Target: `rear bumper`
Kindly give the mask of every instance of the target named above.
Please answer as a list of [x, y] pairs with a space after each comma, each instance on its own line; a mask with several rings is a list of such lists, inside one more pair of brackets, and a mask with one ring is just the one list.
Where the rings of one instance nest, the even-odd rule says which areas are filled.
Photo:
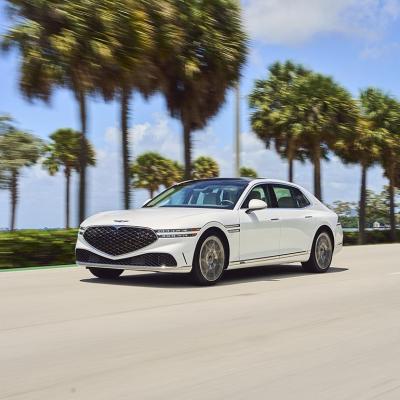
[[343, 231], [342, 227], [340, 223], [337, 223], [335, 233], [335, 241], [334, 254], [335, 254], [339, 253], [342, 249], [343, 247], [343, 240], [344, 236], [343, 235]]
[[77, 266], [88, 268], [97, 268], [118, 269], [136, 271], [158, 272], [173, 273], [189, 273], [193, 267], [190, 266], [175, 266], [171, 267], [163, 266], [158, 267], [148, 266], [117, 265], [109, 264], [99, 264], [84, 262], [76, 262]]
[[337, 243], [335, 246], [334, 250], [334, 254], [336, 254], [340, 252], [343, 248], [343, 243]]

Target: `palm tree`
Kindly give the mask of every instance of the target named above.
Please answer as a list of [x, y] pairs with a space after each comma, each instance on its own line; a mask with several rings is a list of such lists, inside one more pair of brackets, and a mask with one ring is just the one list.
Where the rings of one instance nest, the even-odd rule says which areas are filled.
[[342, 87], [331, 78], [317, 73], [309, 73], [296, 79], [293, 89], [288, 92], [289, 100], [286, 112], [290, 120], [294, 114], [297, 121], [292, 128], [297, 131], [301, 141], [301, 145], [314, 167], [314, 195], [322, 201], [321, 176], [321, 159], [326, 158], [329, 150], [334, 148], [338, 139], [348, 138], [346, 141], [351, 139], [357, 129], [358, 113], [356, 104], [347, 90]]
[[[79, 159], [81, 144], [81, 133], [68, 128], [62, 128], [64, 129], [59, 129], [50, 135], [51, 142], [45, 147], [46, 157], [42, 164], [48, 171], [52, 175], [56, 174], [62, 167], [65, 177], [65, 226], [67, 230], [70, 226], [70, 182], [72, 171], [79, 171], [80, 166]], [[88, 153], [87, 162], [88, 160], [88, 165], [95, 165], [95, 153], [91, 144], [87, 142], [86, 146]]]
[[241, 177], [256, 178], [258, 177], [258, 173], [254, 169], [247, 167], [242, 166], [240, 169], [240, 175]]
[[257, 136], [265, 142], [267, 148], [270, 148], [274, 142], [276, 151], [284, 158], [288, 159], [288, 179], [291, 183], [294, 178], [294, 160], [305, 161], [304, 152], [301, 148], [300, 132], [297, 128], [297, 115], [287, 113], [292, 99], [288, 94], [293, 88], [298, 78], [311, 73], [300, 64], [295, 64], [290, 61], [288, 61], [283, 64], [279, 62], [272, 64], [269, 68], [269, 75], [267, 80], [257, 80], [253, 90], [249, 97], [249, 104], [252, 111], [251, 116], [251, 123], [252, 129]]
[[218, 177], [220, 172], [218, 163], [210, 157], [201, 156], [194, 160], [192, 167], [193, 173], [193, 179], [204, 179]]
[[66, 87], [72, 90], [78, 103], [81, 131], [79, 196], [79, 223], [85, 218], [86, 210], [86, 176], [87, 154], [86, 142], [87, 128], [87, 96], [94, 93], [96, 88], [95, 83], [98, 79], [101, 63], [107, 51], [107, 46], [101, 34], [103, 8], [99, 6], [99, 2], [94, 0], [83, 0], [78, 2], [62, 1], [54, 1], [8, 0], [8, 4], [15, 19], [15, 23], [3, 37], [2, 48], [7, 50], [14, 46], [19, 49], [21, 56], [20, 73], [20, 88], [24, 95], [30, 100], [37, 98], [48, 102], [55, 87], [60, 86]]
[[[6, 133], [12, 128], [11, 124], [10, 126], [11, 117], [5, 114], [1, 115], [0, 116], [0, 135], [2, 135]], [[0, 189], [4, 189], [7, 188], [7, 179], [5, 175], [5, 171], [0, 170]]]
[[154, 198], [154, 193], [163, 185], [168, 187], [177, 182], [181, 179], [182, 170], [179, 164], [168, 159], [155, 152], [146, 152], [137, 157], [136, 161], [131, 167], [132, 187], [146, 189], [149, 191], [150, 198]]
[[17, 202], [18, 202], [18, 182], [22, 168], [34, 165], [37, 161], [42, 151], [43, 145], [40, 139], [28, 133], [17, 130], [12, 127], [4, 133], [0, 135], [0, 174], [2, 177], [2, 187], [10, 191], [11, 214], [10, 223], [10, 229], [15, 230]]
[[[382, 159], [382, 165], [385, 171], [385, 175], [389, 181], [388, 190], [389, 199], [390, 217], [391, 234], [390, 236], [392, 241], [396, 241], [396, 215], [395, 211], [396, 207], [395, 198], [396, 186], [398, 185], [397, 180], [397, 175], [396, 171], [398, 170], [400, 163], [400, 121], [394, 122], [393, 130], [388, 130], [383, 136], [381, 149]], [[396, 113], [400, 118], [400, 109], [399, 104], [395, 104], [397, 109]]]
[[385, 174], [389, 181], [388, 193], [389, 195], [390, 220], [391, 230], [391, 240], [396, 241], [396, 225], [395, 202], [396, 171], [399, 167], [400, 163], [400, 103], [394, 98], [378, 89], [373, 88], [369, 88], [362, 92], [361, 99], [365, 103], [367, 112], [370, 116], [370, 119], [376, 128], [379, 129], [380, 137], [379, 146], [381, 158], [381, 164], [384, 168]]
[[162, 185], [166, 188], [167, 188], [183, 180], [183, 166], [179, 163], [176, 161], [168, 159], [166, 159], [166, 163], [169, 170], [169, 173], [163, 176], [162, 183]]
[[[159, 84], [158, 71], [154, 63], [153, 51], [155, 51], [156, 41], [154, 23], [154, 18], [159, 17], [165, 6], [166, 1], [148, 2], [141, 0], [108, 0], [99, 2], [99, 6], [104, 8], [102, 15], [102, 20], [104, 28], [104, 42], [108, 44], [107, 50], [102, 54], [101, 72], [96, 83], [106, 100], [117, 98], [120, 104], [120, 120], [124, 206], [127, 210], [130, 206], [130, 174], [129, 170], [130, 160], [129, 131], [128, 133], [130, 109], [129, 104], [133, 92], [139, 92], [146, 98], [156, 90]], [[165, 26], [169, 14], [165, 12], [161, 25]]]
[[338, 140], [335, 145], [335, 153], [346, 163], [355, 163], [361, 165], [361, 177], [359, 207], [359, 244], [366, 244], [366, 239], [365, 233], [366, 219], [367, 183], [367, 172], [370, 167], [379, 161], [380, 157], [380, 146], [381, 136], [379, 130], [374, 124], [371, 116], [368, 112], [369, 105], [368, 98], [364, 96], [364, 92], [361, 93], [360, 108], [361, 114], [359, 119], [359, 123], [356, 135]]
[[9, 115], [3, 114], [4, 115], [0, 115], [0, 134], [5, 132], [10, 126], [10, 122], [12, 121], [11, 117]]
[[192, 132], [203, 128], [211, 118], [215, 116], [224, 102], [227, 90], [234, 87], [239, 78], [241, 68], [244, 64], [246, 52], [246, 36], [242, 28], [239, 8], [236, 0], [200, 0], [195, 2], [191, 0], [170, 0], [176, 10], [175, 24], [183, 29], [180, 33], [179, 44], [163, 57], [158, 64], [161, 72], [162, 82], [162, 89], [171, 116], [180, 120], [183, 128], [184, 162], [185, 166], [184, 179], [191, 179], [192, 153]]

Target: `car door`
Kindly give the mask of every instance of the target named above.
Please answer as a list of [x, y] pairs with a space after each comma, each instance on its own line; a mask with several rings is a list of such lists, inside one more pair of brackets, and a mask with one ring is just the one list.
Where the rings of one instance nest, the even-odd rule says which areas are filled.
[[270, 192], [274, 206], [279, 210], [281, 226], [281, 238], [280, 245], [281, 255], [289, 255], [309, 251], [311, 247], [316, 221], [314, 217], [312, 209], [309, 209], [310, 203], [306, 196], [297, 187], [281, 184], [270, 184]]
[[[266, 184], [260, 184], [252, 188], [239, 210], [240, 222], [240, 258], [241, 262], [262, 260], [264, 258], [278, 256], [280, 252], [280, 230], [279, 209], [272, 208], [272, 200]], [[259, 199], [267, 202], [268, 208], [260, 210], [256, 210], [249, 212], [248, 206], [251, 199]]]

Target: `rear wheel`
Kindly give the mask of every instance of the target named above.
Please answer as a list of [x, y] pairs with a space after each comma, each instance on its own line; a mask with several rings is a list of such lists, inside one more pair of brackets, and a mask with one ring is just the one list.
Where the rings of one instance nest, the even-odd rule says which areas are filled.
[[87, 269], [94, 275], [99, 278], [106, 279], [115, 279], [119, 277], [122, 274], [123, 270], [121, 269], [100, 268], [98, 268], [92, 267]]
[[200, 285], [212, 285], [221, 279], [224, 270], [226, 259], [226, 253], [221, 238], [215, 234], [211, 234], [200, 241], [195, 252], [191, 274], [194, 282]]
[[314, 240], [311, 253], [310, 258], [307, 262], [302, 263], [303, 268], [308, 272], [321, 273], [326, 272], [329, 268], [331, 264], [333, 253], [333, 244], [330, 236], [327, 231], [322, 231], [318, 234], [317, 234]]

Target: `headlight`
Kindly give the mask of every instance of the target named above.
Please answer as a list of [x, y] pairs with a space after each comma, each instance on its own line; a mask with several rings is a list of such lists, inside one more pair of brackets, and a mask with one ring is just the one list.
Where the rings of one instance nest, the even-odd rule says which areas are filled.
[[157, 234], [158, 238], [174, 238], [189, 237], [193, 237], [197, 235], [197, 233], [202, 229], [200, 228], [187, 228], [185, 229], [163, 229], [155, 230], [156, 234]]
[[78, 235], [79, 233], [79, 235], [83, 235], [86, 229], [86, 227], [79, 227]]

